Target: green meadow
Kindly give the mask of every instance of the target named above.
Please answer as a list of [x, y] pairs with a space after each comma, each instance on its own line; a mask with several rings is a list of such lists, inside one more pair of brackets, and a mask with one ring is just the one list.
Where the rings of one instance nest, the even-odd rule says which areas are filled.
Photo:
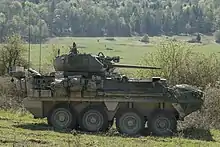
[[[41, 64], [43, 69], [46, 64], [48, 68], [50, 65], [48, 61], [53, 53], [52, 48], [57, 49], [61, 49], [61, 53], [69, 53], [69, 48], [72, 44], [73, 40], [77, 45], [80, 53], [86, 53], [97, 54], [102, 51], [106, 56], [120, 56], [121, 58], [120, 63], [125, 64], [138, 64], [143, 58], [147, 54], [155, 51], [158, 43], [168, 38], [164, 37], [150, 37], [150, 43], [145, 44], [145, 43], [138, 41], [142, 38], [138, 37], [115, 37], [113, 41], [111, 38], [95, 38], [77, 37], [79, 38], [73, 37], [74, 38], [66, 37], [62, 38], [57, 38], [51, 39], [41, 45]], [[191, 44], [193, 51], [197, 52], [201, 52], [207, 55], [213, 53], [220, 55], [220, 45], [214, 42], [213, 36], [202, 36], [202, 40], [203, 39], [201, 44]], [[31, 44], [31, 59], [32, 67], [37, 69], [39, 68], [40, 46], [39, 44]], [[190, 39], [190, 37], [184, 36], [173, 36], [172, 38], [176, 37], [176, 40], [185, 42]], [[27, 46], [27, 51], [28, 49], [28, 43]]]

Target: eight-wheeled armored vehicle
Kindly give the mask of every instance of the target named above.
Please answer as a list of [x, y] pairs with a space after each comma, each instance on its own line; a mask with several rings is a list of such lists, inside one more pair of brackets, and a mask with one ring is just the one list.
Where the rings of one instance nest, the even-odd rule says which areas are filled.
[[84, 131], [93, 132], [107, 131], [112, 125], [115, 119], [117, 129], [121, 134], [134, 135], [141, 133], [144, 128], [146, 123], [150, 131], [156, 135], [171, 135], [176, 130], [177, 120], [182, 120], [189, 114], [200, 109], [203, 103], [202, 97], [204, 93], [198, 89], [186, 84], [171, 86], [168, 85], [166, 79], [158, 77], [153, 77], [149, 79], [132, 79], [120, 74], [119, 72], [115, 72], [114, 68], [132, 68], [155, 69], [160, 69], [155, 67], [150, 67], [131, 65], [126, 65], [118, 64], [120, 57], [112, 57], [106, 56], [101, 52], [97, 55], [76, 52], [67, 54], [59, 55], [54, 60], [54, 66], [55, 72], [50, 75], [43, 75], [30, 68], [26, 70], [22, 67], [13, 67], [10, 74], [17, 79], [17, 87], [26, 94], [23, 102], [26, 109], [36, 118], [47, 118], [49, 124], [56, 128], [65, 129], [74, 129], [79, 128]]

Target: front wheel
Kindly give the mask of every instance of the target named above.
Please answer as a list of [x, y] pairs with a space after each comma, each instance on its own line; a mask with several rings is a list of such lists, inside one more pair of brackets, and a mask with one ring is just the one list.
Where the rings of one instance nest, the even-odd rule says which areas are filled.
[[151, 115], [148, 120], [148, 127], [151, 132], [155, 135], [160, 136], [172, 136], [175, 131], [176, 133], [177, 123], [175, 116], [171, 113], [169, 113], [163, 110], [159, 110], [161, 111], [156, 111], [153, 113]]

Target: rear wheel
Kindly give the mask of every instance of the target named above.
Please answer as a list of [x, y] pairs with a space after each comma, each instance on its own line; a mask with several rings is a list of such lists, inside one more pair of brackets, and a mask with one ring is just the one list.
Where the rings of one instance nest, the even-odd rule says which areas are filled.
[[61, 106], [59, 107], [55, 107], [49, 114], [47, 120], [48, 118], [48, 124], [51, 125], [55, 128], [60, 129], [74, 129], [76, 126], [76, 115], [75, 111], [70, 108], [69, 108], [65, 106]]
[[160, 111], [154, 111], [156, 112], [152, 113], [148, 120], [148, 125], [150, 132], [151, 132], [155, 135], [160, 136], [169, 136], [173, 135], [174, 132], [176, 132], [177, 125], [177, 121], [175, 117], [176, 116], [172, 114], [174, 113], [167, 113], [169, 112], [162, 110], [158, 110]]
[[117, 116], [116, 119], [116, 127], [118, 131], [122, 134], [128, 135], [130, 136], [140, 134], [144, 129], [144, 117], [134, 109], [127, 109], [125, 110], [121, 110]]
[[100, 106], [89, 106], [81, 112], [81, 114], [79, 118], [79, 123], [80, 127], [83, 131], [94, 132], [107, 131], [109, 126], [108, 117], [104, 110], [104, 108]]

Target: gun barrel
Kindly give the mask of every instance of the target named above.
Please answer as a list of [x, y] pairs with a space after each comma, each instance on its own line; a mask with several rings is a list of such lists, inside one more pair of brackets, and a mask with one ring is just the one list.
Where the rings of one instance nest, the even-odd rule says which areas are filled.
[[158, 67], [145, 66], [133, 65], [119, 64], [114, 64], [113, 67], [124, 68], [133, 68], [146, 69], [162, 69]]

